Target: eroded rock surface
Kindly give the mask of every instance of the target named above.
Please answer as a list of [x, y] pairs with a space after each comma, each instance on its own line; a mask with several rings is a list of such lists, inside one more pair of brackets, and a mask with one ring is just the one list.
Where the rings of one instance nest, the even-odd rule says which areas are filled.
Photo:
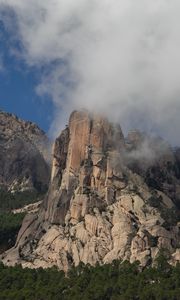
[[[143, 169], [142, 176], [133, 169], [128, 158], [132, 160], [133, 156], [129, 155], [129, 151], [134, 151], [133, 138], [131, 134], [128, 146], [119, 125], [112, 124], [106, 119], [96, 115], [92, 115], [87, 112], [73, 112], [70, 118], [69, 125], [55, 141], [53, 155], [53, 163], [51, 181], [48, 193], [37, 214], [28, 214], [25, 218], [14, 248], [3, 255], [3, 262], [9, 265], [20, 263], [25, 267], [50, 267], [55, 265], [66, 271], [73, 265], [78, 265], [81, 261], [92, 265], [112, 262], [115, 259], [129, 260], [133, 262], [138, 259], [143, 267], [152, 263], [160, 248], [167, 248], [174, 264], [179, 258], [179, 231], [177, 215], [178, 209], [175, 201], [170, 197], [170, 193], [165, 189], [163, 184], [160, 190], [149, 185], [146, 179], [147, 171]], [[179, 180], [174, 173], [167, 170], [168, 176], [174, 179], [178, 188]], [[136, 149], [140, 140], [138, 135], [135, 135]], [[173, 153], [169, 156], [169, 151], [167, 157], [175, 163]], [[153, 167], [148, 164], [148, 168]], [[137, 169], [140, 170], [142, 166]]]

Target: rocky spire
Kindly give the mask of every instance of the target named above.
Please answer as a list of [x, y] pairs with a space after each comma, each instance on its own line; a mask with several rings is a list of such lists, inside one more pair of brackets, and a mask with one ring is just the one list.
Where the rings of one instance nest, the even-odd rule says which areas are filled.
[[[90, 194], [95, 192], [99, 198], [99, 202], [110, 203], [114, 202], [114, 190], [113, 186], [116, 178], [118, 185], [124, 186], [122, 171], [117, 168], [116, 160], [118, 160], [118, 168], [121, 160], [121, 152], [125, 147], [123, 135], [119, 125], [110, 124], [107, 119], [97, 116], [92, 115], [87, 112], [75, 112], [71, 114], [69, 122], [69, 127], [64, 130], [55, 142], [53, 153], [53, 165], [51, 178], [53, 194], [55, 189], [58, 195], [55, 202], [50, 192], [47, 205], [47, 211], [46, 218], [52, 223], [59, 224], [63, 224], [65, 220], [65, 216], [70, 207], [70, 201], [72, 207], [82, 205], [77, 203], [82, 201], [82, 196], [84, 200], [84, 213], [89, 209], [85, 206], [91, 205]], [[82, 211], [77, 213], [81, 218]]]
[[19, 234], [15, 247], [4, 255], [4, 263], [11, 264], [19, 262], [24, 266], [33, 267], [48, 267], [55, 265], [66, 271], [72, 265], [78, 265], [80, 261], [92, 264], [110, 262], [115, 259], [127, 259], [131, 261], [139, 260], [141, 265], [145, 266], [153, 261], [160, 248], [166, 247], [172, 255], [172, 260], [176, 261], [180, 255], [178, 251], [179, 229], [175, 221], [170, 225], [171, 229], [166, 226], [167, 220], [165, 216], [175, 210], [175, 204], [164, 192], [150, 188], [145, 182], [143, 177], [132, 172], [124, 163], [124, 154], [126, 150], [125, 140], [119, 125], [111, 124], [106, 118], [83, 111], [76, 111], [71, 114], [68, 127], [64, 130], [56, 140], [53, 149], [53, 162], [51, 180], [48, 193], [38, 213], [26, 216]]

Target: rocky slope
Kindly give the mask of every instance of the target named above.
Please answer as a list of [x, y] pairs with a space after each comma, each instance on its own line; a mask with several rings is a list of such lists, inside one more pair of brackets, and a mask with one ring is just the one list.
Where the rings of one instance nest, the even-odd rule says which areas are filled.
[[43, 202], [38, 213], [28, 214], [25, 218], [14, 248], [3, 255], [3, 262], [9, 265], [20, 263], [25, 267], [49, 267], [56, 265], [65, 271], [73, 265], [78, 265], [81, 261], [87, 264], [106, 263], [111, 262], [115, 259], [129, 260], [133, 262], [138, 259], [143, 267], [152, 263], [160, 248], [166, 248], [169, 253], [171, 262], [174, 263], [180, 259], [180, 243], [178, 216], [179, 191], [180, 187], [179, 170], [176, 156], [170, 147], [163, 141], [145, 136], [137, 132], [131, 132], [126, 140], [119, 125], [109, 123], [107, 119], [84, 112], [73, 112], [69, 121], [69, 125], [56, 140], [54, 145], [51, 181], [46, 199]]
[[38, 126], [30, 122], [24, 121], [11, 114], [0, 111], [0, 185], [6, 187], [11, 191], [18, 191], [31, 190], [44, 191], [48, 185], [50, 176], [49, 160], [49, 141], [44, 132], [38, 128]]

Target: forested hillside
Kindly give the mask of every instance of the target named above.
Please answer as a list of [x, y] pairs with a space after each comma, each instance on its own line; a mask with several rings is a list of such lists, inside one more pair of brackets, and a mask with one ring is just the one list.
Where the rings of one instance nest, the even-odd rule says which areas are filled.
[[21, 226], [23, 219], [25, 215], [24, 213], [17, 214], [9, 213], [0, 213], [0, 253], [2, 253], [13, 246], [14, 246], [18, 232]]
[[24, 213], [20, 213], [16, 214], [12, 213], [12, 210], [19, 208], [21, 208], [30, 203], [33, 203], [38, 201], [42, 199], [44, 195], [45, 194], [41, 194], [36, 191], [28, 191], [12, 193], [3, 188], [0, 188], [0, 253], [14, 246], [17, 235], [22, 223], [23, 219], [25, 215]]
[[170, 266], [167, 262], [164, 255], [162, 253], [158, 258], [156, 264], [156, 268], [146, 268], [140, 272], [138, 263], [131, 264], [128, 262], [121, 263], [119, 261], [115, 261], [111, 264], [93, 267], [89, 265], [80, 264], [77, 268], [72, 268], [69, 272], [67, 277], [64, 272], [59, 271], [55, 268], [47, 269], [23, 269], [19, 266], [13, 267], [6, 267], [0, 264], [0, 300], [72, 300], [129, 300], [180, 300], [180, 263], [175, 267]]

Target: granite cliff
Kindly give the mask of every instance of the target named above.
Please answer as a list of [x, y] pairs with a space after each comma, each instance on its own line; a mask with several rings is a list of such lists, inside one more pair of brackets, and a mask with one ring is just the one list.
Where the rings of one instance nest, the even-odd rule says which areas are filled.
[[119, 125], [110, 123], [106, 118], [86, 112], [80, 112], [74, 111], [70, 117], [69, 124], [56, 140], [53, 149], [53, 158], [51, 178], [48, 192], [38, 212], [26, 215], [21, 228], [15, 246], [3, 255], [4, 264], [11, 265], [19, 262], [25, 267], [35, 268], [40, 267], [50, 267], [54, 265], [66, 271], [73, 265], [77, 265], [81, 262], [94, 265], [98, 262], [101, 264], [111, 262], [115, 259], [128, 260], [132, 262], [139, 260], [142, 266], [146, 266], [152, 263], [161, 248], [167, 249], [171, 263], [176, 263], [180, 258], [179, 214], [180, 192], [179, 152], [174, 153], [170, 146], [161, 140], [152, 137], [148, 137], [136, 131], [131, 132], [125, 140]]
[[0, 185], [12, 192], [18, 191], [33, 190], [40, 192], [46, 190], [49, 182], [50, 172], [50, 163], [49, 150], [48, 148], [50, 143], [44, 132], [34, 123], [25, 121], [12, 114], [6, 113], [0, 110]]

